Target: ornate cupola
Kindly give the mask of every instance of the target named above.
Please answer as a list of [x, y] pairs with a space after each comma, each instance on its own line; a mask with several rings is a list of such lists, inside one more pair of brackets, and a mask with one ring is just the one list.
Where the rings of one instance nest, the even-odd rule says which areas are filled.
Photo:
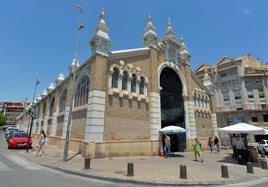
[[91, 46], [92, 54], [93, 55], [97, 53], [98, 54], [105, 55], [103, 56], [108, 56], [110, 45], [111, 47], [111, 42], [113, 42], [109, 39], [108, 30], [109, 30], [105, 23], [105, 16], [104, 9], [103, 9], [99, 17], [100, 17], [100, 21], [96, 28], [95, 29], [95, 34], [89, 42], [90, 46]]
[[145, 32], [142, 39], [144, 44], [144, 46], [148, 47], [152, 47], [157, 48], [157, 43], [159, 42], [159, 38], [155, 31], [156, 31], [156, 30], [152, 23], [152, 19], [150, 15], [148, 17], [147, 25], [145, 29]]
[[214, 89], [214, 85], [211, 80], [211, 78], [208, 73], [208, 69], [206, 67], [204, 70], [204, 74], [205, 73], [203, 78], [202, 80], [204, 85], [210, 92], [210, 94], [214, 95], [215, 91]]
[[172, 62], [177, 63], [178, 61], [180, 45], [180, 43], [174, 34], [171, 24], [171, 21], [169, 17], [168, 21], [167, 30], [165, 34], [165, 36], [162, 42], [165, 46], [165, 52], [166, 60]]
[[181, 44], [180, 49], [180, 56], [181, 58], [184, 62], [185, 63], [189, 65], [190, 65], [190, 60], [191, 56], [188, 51], [188, 49], [185, 44], [184, 39], [182, 36], [180, 40], [180, 46]]

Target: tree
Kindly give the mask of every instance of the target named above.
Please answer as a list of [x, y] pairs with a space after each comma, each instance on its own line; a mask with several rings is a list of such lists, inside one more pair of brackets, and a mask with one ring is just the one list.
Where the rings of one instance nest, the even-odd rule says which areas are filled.
[[7, 115], [6, 117], [3, 113], [2, 115], [2, 112], [0, 112], [0, 126], [4, 126], [7, 120]]

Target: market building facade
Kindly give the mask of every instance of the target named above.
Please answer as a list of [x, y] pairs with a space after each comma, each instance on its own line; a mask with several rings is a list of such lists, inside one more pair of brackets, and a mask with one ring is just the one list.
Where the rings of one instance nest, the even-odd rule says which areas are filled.
[[[205, 148], [208, 136], [217, 135], [217, 122], [214, 106], [214, 94], [204, 86], [202, 82], [190, 69], [190, 55], [183, 38], [177, 39], [175, 35], [169, 18], [165, 35], [162, 39], [156, 34], [156, 30], [153, 25], [151, 16], [149, 16], [143, 37], [144, 47], [127, 50], [110, 51], [111, 41], [108, 34], [108, 28], [105, 22], [105, 15], [103, 10], [100, 15], [100, 20], [94, 35], [89, 42], [92, 52], [91, 56], [84, 63], [77, 67], [74, 87], [75, 91], [70, 134], [70, 149], [91, 157], [147, 155], [159, 155], [159, 130], [170, 125], [180, 126], [186, 129], [186, 134], [178, 135], [171, 135], [172, 151], [192, 150], [192, 140], [198, 136]], [[36, 112], [36, 118], [33, 124], [33, 135], [44, 129], [49, 137], [49, 142], [63, 148], [65, 141], [73, 85], [72, 81], [75, 61], [69, 67], [70, 73], [66, 79], [61, 73], [56, 82], [56, 86], [51, 85], [37, 98], [32, 106]], [[18, 122], [26, 125], [28, 120], [25, 114]]]

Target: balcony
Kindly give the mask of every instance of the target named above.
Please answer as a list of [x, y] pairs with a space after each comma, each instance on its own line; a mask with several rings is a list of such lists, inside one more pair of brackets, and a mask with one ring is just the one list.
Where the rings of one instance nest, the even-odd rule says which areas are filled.
[[268, 69], [264, 68], [266, 67], [259, 66], [261, 67], [245, 67], [244, 70], [245, 75], [264, 75], [266, 71], [267, 73]]

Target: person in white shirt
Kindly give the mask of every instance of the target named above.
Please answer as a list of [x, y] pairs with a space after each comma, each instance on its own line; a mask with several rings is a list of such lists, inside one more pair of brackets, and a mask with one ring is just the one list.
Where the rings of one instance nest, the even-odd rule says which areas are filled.
[[171, 152], [170, 148], [171, 146], [171, 142], [170, 138], [166, 133], [165, 135], [165, 158], [170, 157], [171, 159]]
[[40, 133], [40, 137], [38, 143], [38, 147], [39, 147], [37, 152], [36, 155], [37, 157], [40, 151], [42, 151], [42, 155], [39, 156], [46, 155], [44, 151], [44, 148], [43, 148], [45, 144], [46, 140], [46, 135], [43, 129], [42, 131], [41, 129]]

